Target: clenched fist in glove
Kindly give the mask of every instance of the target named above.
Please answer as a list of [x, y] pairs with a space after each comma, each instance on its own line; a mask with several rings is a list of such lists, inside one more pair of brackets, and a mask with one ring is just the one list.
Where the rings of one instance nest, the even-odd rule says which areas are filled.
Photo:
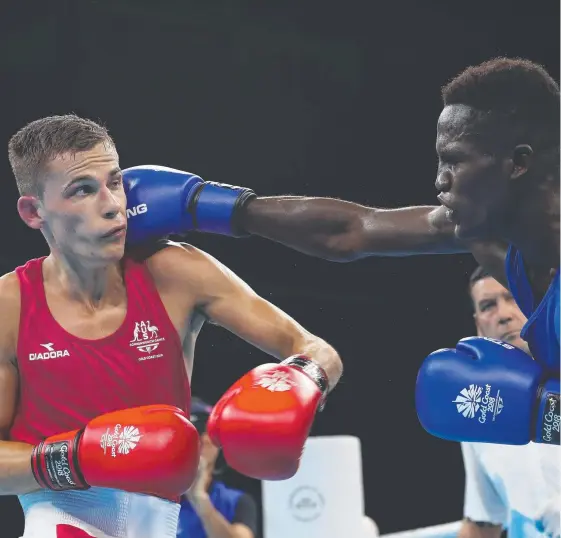
[[519, 445], [526, 444], [530, 441], [560, 445], [559, 379], [546, 375], [542, 367], [527, 354], [511, 345], [491, 338], [471, 337], [460, 340], [455, 349], [441, 349], [429, 355], [425, 360], [418, 374], [416, 388], [416, 407], [420, 422], [428, 432], [438, 437], [456, 441], [479, 442]]
[[123, 171], [123, 180], [127, 197], [127, 212], [128, 220], [127, 243], [133, 245], [151, 239], [156, 239], [175, 233], [184, 233], [188, 231], [201, 231], [238, 237], [246, 234], [239, 224], [239, 219], [244, 207], [255, 195], [251, 190], [246, 188], [203, 181], [198, 175], [162, 166], [146, 165], [129, 168]]
[[91, 486], [113, 488], [131, 492], [151, 494], [174, 501], [189, 488], [196, 474], [199, 457], [199, 439], [197, 431], [179, 408], [166, 405], [150, 405], [107, 413], [93, 419], [85, 428], [49, 437], [33, 448], [31, 461], [33, 474], [40, 487], [56, 490], [87, 489]]
[[300, 458], [317, 410], [323, 405], [328, 389], [327, 376], [321, 367], [307, 357], [293, 356], [278, 364], [264, 364], [247, 373], [228, 390], [215, 406], [207, 423], [207, 431], [213, 442], [222, 448], [226, 461], [233, 469], [247, 476], [262, 480], [282, 480], [292, 477], [297, 471]]

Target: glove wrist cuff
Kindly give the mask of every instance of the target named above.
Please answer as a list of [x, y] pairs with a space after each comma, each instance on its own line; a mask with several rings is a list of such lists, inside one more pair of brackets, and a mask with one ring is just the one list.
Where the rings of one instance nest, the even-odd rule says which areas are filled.
[[560, 409], [561, 405], [558, 381], [556, 384], [546, 381], [537, 392], [537, 411], [534, 415], [534, 420], [532, 426], [532, 431], [534, 435], [534, 441], [540, 443], [560, 445], [560, 438], [559, 425], [561, 421], [560, 416]]
[[238, 238], [249, 236], [243, 225], [244, 207], [251, 200], [257, 197], [251, 189], [213, 182], [202, 182], [192, 192], [187, 202], [186, 211], [192, 219], [192, 229], [203, 232], [220, 234]]
[[251, 236], [245, 229], [243, 223], [246, 207], [249, 202], [257, 198], [257, 196], [253, 190], [249, 189], [244, 189], [243, 193], [237, 199], [232, 215], [231, 226], [234, 236], [238, 238]]
[[57, 491], [72, 490], [84, 490], [90, 487], [85, 480], [79, 468], [77, 449], [84, 430], [80, 430], [71, 437], [63, 438], [54, 437], [45, 439], [33, 448], [31, 456], [31, 468], [36, 481], [41, 487]]
[[326, 400], [329, 387], [329, 382], [328, 377], [324, 369], [314, 360], [304, 355], [294, 355], [282, 361], [280, 364], [298, 369], [309, 376], [316, 384], [321, 392], [322, 396], [318, 410], [322, 411], [325, 405]]

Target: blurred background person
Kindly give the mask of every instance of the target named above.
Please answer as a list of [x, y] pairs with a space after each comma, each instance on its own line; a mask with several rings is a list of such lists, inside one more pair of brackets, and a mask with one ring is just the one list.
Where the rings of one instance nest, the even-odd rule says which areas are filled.
[[[508, 529], [508, 538], [559, 537], [561, 499], [560, 494], [560, 452], [557, 446], [533, 443], [517, 446], [461, 442], [465, 471], [464, 520], [459, 534], [460, 538], [498, 538], [504, 528]], [[519, 335], [527, 320], [518, 307], [509, 291], [478, 266], [470, 278], [469, 291], [474, 309], [474, 319], [478, 336], [489, 337], [505, 341], [529, 353], [527, 344]]]
[[252, 496], [247, 493], [229, 487], [223, 482], [216, 479], [224, 470], [226, 464], [218, 448], [211, 441], [206, 431], [206, 424], [212, 407], [198, 398], [193, 398], [191, 406], [191, 420], [199, 432], [201, 441], [201, 454], [197, 478], [191, 488], [182, 496], [177, 538], [254, 538], [258, 536], [257, 506]]

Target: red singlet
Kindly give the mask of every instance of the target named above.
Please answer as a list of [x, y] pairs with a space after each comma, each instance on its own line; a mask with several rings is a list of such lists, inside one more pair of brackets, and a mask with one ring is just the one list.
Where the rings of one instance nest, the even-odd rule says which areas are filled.
[[170, 404], [187, 411], [190, 403], [190, 390], [179, 337], [169, 318], [146, 265], [125, 258], [124, 273], [127, 297], [127, 311], [124, 321], [114, 333], [101, 339], [89, 340], [71, 335], [54, 319], [48, 307], [43, 283], [42, 266], [44, 258], [31, 260], [16, 270], [21, 290], [21, 311], [17, 352], [20, 382], [20, 394], [16, 417], [10, 432], [11, 440], [35, 444], [47, 436], [82, 427], [91, 419], [105, 412], [148, 404]]

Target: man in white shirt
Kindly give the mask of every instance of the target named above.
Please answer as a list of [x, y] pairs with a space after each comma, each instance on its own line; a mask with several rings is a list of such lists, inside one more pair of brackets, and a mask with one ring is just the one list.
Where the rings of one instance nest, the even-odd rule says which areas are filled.
[[[464, 520], [459, 534], [459, 538], [499, 538], [503, 528], [508, 528], [508, 538], [560, 537], [561, 479], [560, 450], [558, 446], [531, 443], [527, 445], [517, 446], [477, 443], [461, 443], [466, 477], [464, 505]], [[520, 336], [520, 332], [527, 321], [508, 290], [500, 284], [482, 269], [478, 268], [471, 277], [469, 290], [474, 307], [474, 317], [478, 335], [500, 339], [518, 347], [529, 353], [527, 344]]]

